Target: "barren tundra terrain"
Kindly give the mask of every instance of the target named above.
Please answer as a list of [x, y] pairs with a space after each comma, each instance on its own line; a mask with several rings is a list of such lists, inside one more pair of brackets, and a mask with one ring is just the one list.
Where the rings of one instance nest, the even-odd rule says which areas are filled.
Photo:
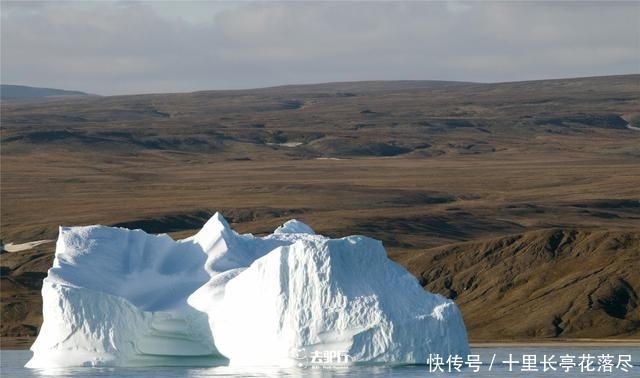
[[59, 225], [101, 224], [142, 229], [179, 238], [191, 235], [216, 211], [221, 211], [237, 231], [265, 234], [292, 217], [304, 221], [320, 233], [335, 237], [358, 233], [382, 240], [391, 258], [408, 268], [425, 288], [455, 299], [462, 312], [472, 341], [640, 338], [640, 130], [640, 75], [492, 84], [418, 81], [335, 83], [247, 90], [109, 97], [79, 96], [46, 100], [2, 102], [1, 114], [1, 236], [8, 251], [1, 254], [1, 347], [29, 346], [41, 325], [40, 285], [53, 259], [54, 242], [35, 244], [21, 251], [15, 244], [56, 239]]

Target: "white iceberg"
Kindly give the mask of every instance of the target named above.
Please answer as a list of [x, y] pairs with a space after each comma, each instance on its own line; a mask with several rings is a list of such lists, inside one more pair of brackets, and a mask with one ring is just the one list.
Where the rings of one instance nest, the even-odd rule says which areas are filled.
[[54, 263], [43, 283], [43, 324], [37, 339], [31, 348], [34, 354], [26, 367], [43, 368], [66, 366], [207, 365], [219, 364], [288, 366], [318, 363], [428, 363], [430, 355], [467, 357], [469, 351], [465, 327], [461, 315], [453, 302], [439, 295], [425, 292], [412, 275], [387, 258], [381, 242], [361, 236], [332, 239], [317, 234], [308, 226], [292, 219], [264, 238], [238, 234], [217, 214], [192, 238], [176, 241], [165, 235], [149, 235], [142, 231], [99, 226], [60, 228]]

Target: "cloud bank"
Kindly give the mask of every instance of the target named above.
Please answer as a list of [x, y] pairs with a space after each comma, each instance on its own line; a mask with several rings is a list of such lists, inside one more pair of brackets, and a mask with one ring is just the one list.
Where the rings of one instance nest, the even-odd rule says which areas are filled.
[[640, 73], [640, 2], [316, 2], [246, 2], [238, 3], [184, 2], [22, 2], [2, 1], [1, 79], [6, 83], [77, 89], [100, 94], [116, 94], [247, 88], [300, 83], [365, 80], [426, 79], [489, 82], [633, 73]]

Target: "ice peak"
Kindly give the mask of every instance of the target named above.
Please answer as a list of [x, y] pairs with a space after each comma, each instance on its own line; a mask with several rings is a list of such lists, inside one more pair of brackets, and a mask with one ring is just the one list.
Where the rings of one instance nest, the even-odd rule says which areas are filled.
[[205, 224], [199, 232], [192, 237], [187, 239], [192, 241], [201, 246], [204, 251], [209, 250], [214, 245], [216, 241], [222, 237], [227, 236], [231, 233], [234, 233], [226, 219], [217, 211]]
[[291, 219], [275, 230], [273, 234], [306, 234], [315, 235], [315, 231], [309, 226], [302, 222], [295, 219]]
[[214, 224], [223, 229], [231, 229], [230, 225], [224, 217], [220, 212], [216, 212], [207, 222], [205, 225], [205, 228], [207, 224]]

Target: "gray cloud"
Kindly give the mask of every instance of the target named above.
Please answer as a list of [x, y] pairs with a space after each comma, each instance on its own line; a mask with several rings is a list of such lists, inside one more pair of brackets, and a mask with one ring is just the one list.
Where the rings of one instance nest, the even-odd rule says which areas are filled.
[[156, 4], [152, 2], [130, 3], [108, 2], [33, 3], [2, 1], [2, 82], [76, 89], [103, 94], [184, 91], [204, 89], [243, 88], [295, 83], [379, 79], [429, 79], [479, 81], [506, 81], [640, 72], [640, 2], [466, 2], [265, 2], [236, 4], [226, 3], [180, 2]]

